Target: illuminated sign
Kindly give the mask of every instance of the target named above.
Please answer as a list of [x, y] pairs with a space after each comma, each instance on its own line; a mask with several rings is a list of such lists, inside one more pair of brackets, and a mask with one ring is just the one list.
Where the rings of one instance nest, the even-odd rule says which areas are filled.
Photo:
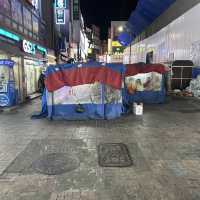
[[37, 47], [37, 50], [43, 52], [45, 54], [47, 54], [47, 49], [46, 49], [43, 47], [39, 45], [35, 46]]
[[0, 61], [0, 65], [6, 65], [12, 67], [13, 67], [14, 63], [14, 61], [5, 59], [1, 60]]
[[16, 35], [1, 28], [0, 29], [0, 35], [1, 35], [8, 38], [19, 42], [20, 41], [20, 37]]
[[34, 55], [36, 51], [36, 45], [30, 42], [31, 41], [23, 40], [23, 48], [24, 52], [31, 54], [33, 54]]
[[92, 49], [90, 48], [88, 48], [88, 54], [91, 54], [92, 53]]
[[79, 20], [79, 0], [73, 0], [73, 19], [75, 20]]
[[46, 55], [47, 53], [47, 49], [46, 49], [43, 47], [39, 45], [37, 45], [33, 43], [29, 42], [31, 41], [23, 40], [22, 47], [24, 52], [35, 55], [36, 51], [37, 50], [41, 52]]
[[65, 24], [65, 10], [63, 9], [56, 9], [56, 24]]
[[67, 5], [66, 4], [66, 0], [56, 0], [55, 3], [55, 8], [57, 9], [61, 9], [65, 8], [66, 10]]
[[122, 45], [117, 41], [112, 41], [112, 47], [121, 47]]

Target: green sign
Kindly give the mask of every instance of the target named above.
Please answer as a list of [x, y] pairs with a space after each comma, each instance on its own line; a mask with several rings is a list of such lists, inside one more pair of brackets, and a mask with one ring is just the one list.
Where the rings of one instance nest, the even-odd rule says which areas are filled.
[[56, 9], [56, 24], [65, 24], [65, 10], [63, 9]]
[[23, 40], [22, 44], [24, 45], [22, 46], [24, 51], [24, 52], [35, 55], [36, 54], [36, 50], [37, 50], [46, 55], [47, 53], [47, 49], [39, 45], [37, 45], [29, 41], [25, 40]]
[[1, 35], [8, 38], [18, 42], [20, 41], [20, 37], [16, 35], [1, 28], [0, 29], [0, 35]]
[[45, 54], [47, 54], [47, 49], [39, 45], [35, 46], [37, 47], [37, 50], [43, 52]]
[[67, 6], [66, 0], [55, 0], [55, 8], [57, 9], [61, 9], [65, 8], [66, 10]]
[[73, 0], [73, 19], [75, 20], [79, 20], [79, 0]]

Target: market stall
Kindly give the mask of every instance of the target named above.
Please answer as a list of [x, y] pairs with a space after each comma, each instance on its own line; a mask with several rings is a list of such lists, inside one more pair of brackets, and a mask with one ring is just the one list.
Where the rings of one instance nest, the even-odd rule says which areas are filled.
[[144, 64], [140, 63], [138, 64], [132, 64], [126, 65], [125, 82], [125, 87], [123, 91], [123, 101], [125, 105], [129, 105], [135, 102], [140, 103], [151, 103], [149, 104], [163, 103], [165, 100], [166, 93], [165, 86], [164, 75], [167, 71], [166, 67], [164, 65], [160, 64]]
[[50, 66], [47, 70], [45, 83], [46, 87], [46, 91], [45, 98], [43, 98], [43, 106], [45, 100], [47, 103], [47, 109], [46, 109], [48, 118], [55, 119], [65, 119], [69, 120], [86, 119], [110, 119], [115, 118], [120, 116], [122, 112], [122, 86], [123, 74], [126, 68], [121, 64], [108, 64], [104, 65], [100, 63], [94, 62], [84, 64], [65, 64], [53, 66]]

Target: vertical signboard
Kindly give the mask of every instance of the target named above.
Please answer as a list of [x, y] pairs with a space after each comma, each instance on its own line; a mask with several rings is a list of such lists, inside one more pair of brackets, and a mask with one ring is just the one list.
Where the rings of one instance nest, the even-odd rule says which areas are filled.
[[56, 9], [56, 24], [65, 24], [65, 9]]
[[79, 0], [73, 0], [73, 19], [75, 20], [79, 20]]
[[55, 3], [55, 8], [57, 9], [61, 9], [65, 8], [66, 10], [67, 6], [66, 0], [56, 0]]

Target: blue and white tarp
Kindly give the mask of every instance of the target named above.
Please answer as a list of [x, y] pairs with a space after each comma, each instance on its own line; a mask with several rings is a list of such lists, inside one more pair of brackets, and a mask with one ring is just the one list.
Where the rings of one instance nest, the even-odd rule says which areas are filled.
[[[121, 116], [123, 110], [122, 99], [122, 90], [121, 90], [124, 71], [125, 71], [125, 66], [122, 64], [109, 64], [103, 65], [100, 63], [86, 63], [88, 64], [77, 65], [67, 64], [55, 66], [50, 66], [47, 71], [46, 76], [45, 84], [47, 88], [44, 101], [46, 100], [46, 110], [43, 102], [43, 110], [47, 112], [47, 117], [51, 119], [81, 120], [90, 119], [111, 119], [116, 118]], [[45, 116], [44, 112], [42, 116]]]
[[131, 64], [133, 65], [128, 65], [126, 66], [127, 68], [125, 76], [125, 86], [123, 90], [123, 101], [125, 105], [129, 105], [135, 102], [139, 103], [152, 104], [156, 104], [163, 103], [165, 102], [166, 92], [164, 78], [164, 74], [166, 71], [165, 66], [159, 64], [143, 65], [142, 66], [138, 64]]

